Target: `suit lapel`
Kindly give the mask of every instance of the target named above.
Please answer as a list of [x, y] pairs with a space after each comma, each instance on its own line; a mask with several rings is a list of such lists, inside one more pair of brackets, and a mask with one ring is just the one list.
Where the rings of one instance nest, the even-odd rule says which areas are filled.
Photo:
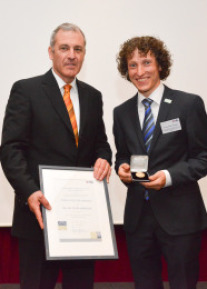
[[136, 133], [136, 139], [138, 139], [138, 141], [137, 148], [140, 144], [144, 150], [146, 150], [144, 142], [143, 135], [140, 124], [140, 122], [138, 114], [138, 94], [136, 94], [132, 100], [129, 105], [130, 105], [128, 110], [129, 112], [129, 122], [128, 127], [132, 127], [132, 129], [131, 131]]
[[55, 111], [56, 111], [60, 118], [64, 123], [73, 135], [73, 132], [71, 124], [68, 113], [63, 100], [60, 90], [54, 77], [51, 71], [51, 70], [45, 74], [44, 79], [42, 83], [44, 92], [45, 92], [49, 99]]
[[81, 137], [84, 130], [84, 127], [87, 121], [88, 115], [88, 91], [81, 82], [77, 80], [77, 84], [79, 97], [80, 115], [80, 127], [79, 132], [80, 140], [81, 142]]
[[149, 151], [149, 155], [153, 148], [154, 148], [159, 136], [162, 132], [161, 133], [160, 123], [166, 120], [170, 110], [172, 106], [173, 99], [172, 94], [173, 94], [171, 90], [167, 87], [165, 85], [165, 88], [163, 96], [161, 102], [157, 119], [156, 124], [152, 141], [151, 146]]

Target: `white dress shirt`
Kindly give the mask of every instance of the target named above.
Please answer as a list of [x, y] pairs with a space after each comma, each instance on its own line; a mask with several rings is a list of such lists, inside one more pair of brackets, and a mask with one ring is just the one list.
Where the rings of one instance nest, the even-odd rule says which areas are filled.
[[[156, 123], [159, 111], [161, 101], [164, 91], [164, 86], [161, 82], [160, 84], [156, 89], [148, 98], [149, 98], [153, 101], [151, 105], [151, 110], [154, 120], [155, 125]], [[143, 103], [142, 104], [142, 100], [146, 98], [146, 97], [139, 92], [138, 93], [138, 113], [141, 129], [143, 128], [145, 113], [145, 107]], [[167, 187], [172, 185], [172, 180], [168, 170], [161, 170], [165, 173], [166, 177], [166, 183], [164, 187]]]
[[[80, 123], [80, 111], [79, 98], [77, 85], [76, 80], [75, 78], [70, 84], [72, 87], [70, 91], [70, 97], [73, 105], [74, 113], [75, 113], [78, 130], [79, 133]], [[53, 69], [52, 68], [52, 72], [57, 82], [59, 88], [62, 95], [63, 97], [64, 93], [64, 87], [67, 83], [64, 82], [62, 78], [61, 78], [55, 73]]]

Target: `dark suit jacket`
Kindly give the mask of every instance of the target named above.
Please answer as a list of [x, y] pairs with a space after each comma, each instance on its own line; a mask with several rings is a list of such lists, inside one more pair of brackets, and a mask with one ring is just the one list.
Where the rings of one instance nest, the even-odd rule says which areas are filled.
[[[205, 176], [207, 172], [207, 118], [203, 102], [199, 96], [170, 89], [166, 86], [162, 99], [149, 155], [149, 174], [153, 174], [157, 171], [167, 169], [171, 175], [172, 181], [172, 186], [164, 188], [158, 191], [153, 190], [149, 190], [149, 195], [152, 208], [157, 219], [161, 227], [170, 234], [175, 235], [191, 233], [198, 231], [206, 227], [207, 223], [206, 213], [198, 185], [197, 180]], [[146, 155], [146, 152], [138, 116], [137, 105], [138, 95], [136, 95], [118, 107], [114, 111], [114, 129], [115, 141], [117, 149], [116, 160], [116, 172], [122, 163], [130, 163], [130, 156], [134, 154], [141, 155]], [[144, 201], [144, 187], [136, 182], [132, 182], [128, 187], [124, 221], [126, 231], [133, 232], [138, 224], [139, 219]], [[163, 134], [161, 130], [160, 123], [168, 120], [171, 120], [179, 118], [182, 129], [176, 131]]]
[[75, 144], [74, 136], [68, 114], [61, 94], [56, 81], [51, 71], [48, 71], [45, 75], [19, 81], [14, 84], [12, 88], [6, 112], [3, 128], [1, 154], [1, 161], [4, 172], [16, 193], [12, 232], [15, 236], [36, 239], [41, 238], [41, 231], [37, 222], [26, 204], [28, 197], [34, 192], [40, 189], [38, 167], [40, 164], [47, 165], [89, 167], [93, 166], [96, 159], [100, 157], [111, 163], [111, 150], [107, 141], [102, 115], [102, 101], [100, 92], [87, 84], [77, 80], [80, 106], [80, 122], [79, 143], [78, 150]]

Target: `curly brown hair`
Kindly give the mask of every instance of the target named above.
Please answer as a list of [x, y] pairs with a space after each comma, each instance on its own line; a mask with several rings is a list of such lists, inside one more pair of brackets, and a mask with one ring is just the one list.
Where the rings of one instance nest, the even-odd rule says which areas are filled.
[[163, 80], [167, 78], [170, 73], [170, 68], [172, 64], [171, 57], [171, 56], [164, 43], [160, 40], [150, 36], [144, 36], [142, 37], [135, 37], [124, 42], [118, 55], [117, 59], [118, 65], [118, 69], [121, 75], [125, 78], [130, 81], [129, 77], [128, 76], [128, 60], [135, 49], [138, 49], [141, 54], [146, 55], [150, 51], [155, 57], [158, 64], [161, 68], [160, 75], [160, 79]]

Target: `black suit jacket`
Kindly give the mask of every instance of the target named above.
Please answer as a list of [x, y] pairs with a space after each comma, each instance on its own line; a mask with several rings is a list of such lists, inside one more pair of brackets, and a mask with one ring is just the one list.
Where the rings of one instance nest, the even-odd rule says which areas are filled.
[[[207, 223], [206, 213], [198, 185], [197, 180], [205, 176], [207, 172], [207, 118], [203, 102], [199, 96], [170, 89], [166, 86], [161, 103], [149, 155], [149, 174], [153, 174], [157, 171], [167, 169], [171, 175], [172, 181], [172, 186], [164, 188], [158, 191], [153, 190], [149, 190], [149, 195], [152, 208], [157, 219], [162, 228], [170, 234], [175, 235], [191, 233], [198, 231], [206, 227]], [[116, 172], [122, 163], [130, 163], [130, 156], [134, 154], [141, 155], [147, 155], [139, 122], [137, 107], [138, 94], [118, 107], [114, 111], [114, 129], [115, 141], [117, 149], [116, 160]], [[134, 182], [128, 185], [128, 190], [125, 211], [124, 223], [126, 231], [133, 232], [138, 224], [144, 201], [144, 187], [136, 182]], [[176, 131], [163, 134], [159, 123], [179, 118], [182, 129]]]
[[40, 164], [47, 165], [89, 167], [93, 166], [96, 159], [100, 157], [111, 163], [111, 152], [105, 132], [105, 129], [102, 117], [102, 101], [100, 92], [87, 84], [77, 80], [80, 106], [80, 120], [79, 143], [78, 149], [76, 146], [73, 132], [67, 111], [61, 94], [56, 81], [51, 71], [48, 71], [45, 75], [25, 80], [20, 80], [13, 85], [7, 107], [4, 121], [2, 137], [1, 156], [2, 166], [6, 176], [13, 187], [16, 193], [12, 232], [15, 236], [36, 239], [41, 238], [41, 231], [37, 222], [34, 216], [30, 211], [26, 203], [29, 196], [34, 192], [40, 189], [38, 167]]

